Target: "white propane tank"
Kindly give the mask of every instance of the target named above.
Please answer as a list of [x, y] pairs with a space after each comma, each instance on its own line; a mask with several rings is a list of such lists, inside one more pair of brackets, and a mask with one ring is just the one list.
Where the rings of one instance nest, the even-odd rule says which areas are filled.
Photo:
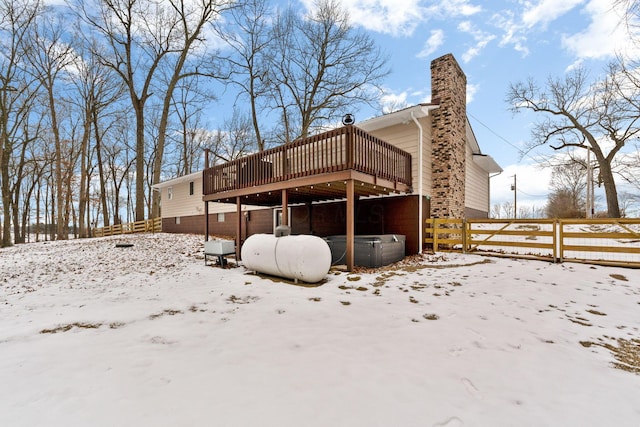
[[321, 281], [327, 274], [331, 266], [331, 251], [327, 243], [320, 237], [308, 235], [301, 235], [276, 237], [271, 234], [253, 234], [244, 243], [241, 250], [241, 257], [245, 267], [250, 270], [276, 276], [299, 280], [309, 283], [315, 283]]

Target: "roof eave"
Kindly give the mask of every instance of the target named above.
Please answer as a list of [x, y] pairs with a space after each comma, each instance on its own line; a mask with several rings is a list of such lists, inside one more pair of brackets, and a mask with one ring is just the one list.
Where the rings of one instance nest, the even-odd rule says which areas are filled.
[[356, 123], [356, 126], [368, 132], [369, 132], [395, 125], [411, 122], [414, 118], [419, 119], [428, 116], [430, 111], [439, 108], [439, 105], [435, 104], [420, 104], [387, 114]]
[[482, 169], [491, 174], [496, 173], [501, 173], [503, 170], [491, 156], [484, 154], [473, 154], [473, 159], [475, 163], [479, 165]]
[[151, 187], [157, 189], [168, 187], [172, 185], [176, 185], [185, 182], [192, 181], [202, 176], [202, 171], [198, 171], [190, 174], [178, 177], [171, 179], [152, 185]]

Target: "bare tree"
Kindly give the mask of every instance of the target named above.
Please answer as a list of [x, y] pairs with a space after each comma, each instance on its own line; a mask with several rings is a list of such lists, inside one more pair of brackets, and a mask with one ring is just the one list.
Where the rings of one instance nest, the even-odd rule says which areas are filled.
[[[82, 131], [80, 137], [81, 164], [80, 169], [80, 188], [78, 204], [79, 228], [79, 237], [88, 237], [90, 224], [88, 212], [90, 205], [91, 170], [97, 167], [102, 197], [104, 225], [109, 225], [109, 216], [106, 207], [105, 174], [102, 156], [101, 141], [103, 137], [103, 127], [108, 129], [111, 112], [108, 110], [117, 104], [124, 92], [124, 85], [113, 74], [112, 70], [102, 65], [97, 58], [90, 52], [95, 51], [96, 41], [86, 40], [94, 45], [94, 49], [89, 49], [81, 44], [75, 48], [78, 54], [74, 59], [70, 72], [72, 75], [71, 82], [75, 90], [70, 100], [79, 113]], [[93, 157], [95, 151], [95, 165], [90, 161]]]
[[621, 166], [619, 169], [619, 173], [623, 180], [635, 188], [637, 192], [640, 192], [640, 147], [636, 146], [634, 151], [625, 155], [621, 160]]
[[491, 211], [490, 218], [497, 219], [501, 218], [500, 217], [501, 209], [501, 205], [498, 203], [496, 203], [492, 206]]
[[546, 209], [548, 217], [557, 218], [580, 218], [585, 217], [585, 206], [587, 182], [586, 167], [583, 163], [569, 160], [565, 164], [554, 166], [551, 177], [551, 190]]
[[0, 185], [2, 200], [2, 210], [3, 220], [0, 246], [11, 246], [11, 217], [14, 195], [11, 182], [17, 177], [11, 172], [11, 164], [16, 150], [31, 142], [30, 138], [24, 134], [25, 125], [34, 108], [34, 100], [39, 89], [37, 80], [32, 79], [24, 67], [27, 62], [27, 55], [31, 48], [27, 40], [28, 36], [35, 24], [37, 18], [41, 12], [41, 3], [37, 1], [24, 1], [0, 0], [0, 69]]
[[[110, 188], [107, 186], [107, 192], [111, 195], [107, 199], [110, 205], [109, 210], [113, 219], [113, 225], [122, 224], [121, 210], [123, 185], [127, 185], [131, 174], [131, 170], [134, 166], [135, 160], [129, 157], [129, 151], [126, 145], [126, 139], [129, 135], [126, 124], [120, 128], [112, 140], [108, 143], [103, 140], [102, 148], [104, 161], [107, 167], [107, 172], [109, 176]], [[129, 207], [127, 202], [127, 211], [129, 211]], [[127, 194], [128, 199], [131, 194]]]
[[[172, 36], [173, 47], [167, 57], [165, 69], [166, 87], [163, 92], [161, 114], [158, 133], [158, 142], [153, 165], [151, 185], [160, 182], [168, 122], [174, 93], [179, 82], [186, 78], [195, 78], [199, 76], [218, 77], [217, 67], [214, 61], [215, 55], [200, 52], [197, 56], [193, 52], [202, 50], [206, 48], [205, 40], [202, 35], [206, 25], [215, 22], [223, 11], [231, 7], [233, 0], [202, 0], [195, 2], [180, 0], [167, 0], [168, 6], [167, 14], [172, 16], [169, 23], [174, 22], [177, 29]], [[152, 199], [151, 216], [155, 218], [160, 216], [159, 193], [152, 192]]]
[[[511, 84], [506, 100], [511, 105], [512, 111], [530, 110], [541, 114], [543, 118], [536, 123], [532, 131], [533, 140], [530, 149], [547, 144], [557, 150], [575, 147], [582, 149], [590, 149], [594, 154], [598, 164], [600, 173], [599, 178], [605, 189], [609, 217], [620, 217], [616, 185], [612, 165], [617, 155], [627, 142], [635, 137], [639, 130], [640, 117], [634, 104], [621, 94], [622, 88], [626, 86], [621, 73], [610, 72], [602, 81], [591, 84], [587, 83], [587, 72], [583, 69], [577, 69], [562, 79], [549, 78], [545, 88], [541, 88], [532, 80]], [[638, 99], [638, 91], [633, 96]]]
[[580, 218], [584, 217], [584, 211], [576, 209], [575, 203], [571, 194], [568, 190], [564, 189], [559, 190], [554, 190], [549, 194], [546, 209], [547, 217], [552, 218]]
[[640, 202], [640, 197], [635, 193], [623, 192], [620, 197], [622, 217], [628, 217], [634, 207], [638, 206], [638, 202]]
[[57, 239], [68, 239], [68, 224], [64, 216], [65, 211], [64, 206], [66, 195], [63, 191], [65, 182], [63, 175], [69, 169], [63, 169], [63, 160], [69, 158], [70, 153], [65, 151], [64, 145], [69, 145], [63, 139], [59, 114], [61, 100], [57, 87], [60, 83], [61, 79], [66, 67], [70, 65], [73, 59], [73, 52], [71, 46], [63, 42], [64, 28], [65, 24], [61, 16], [48, 13], [41, 16], [37, 21], [37, 27], [30, 32], [29, 42], [32, 47], [29, 58], [31, 68], [34, 78], [38, 79], [45, 93], [46, 104], [50, 122], [50, 130], [55, 149], [55, 167], [54, 172], [56, 185]]
[[223, 129], [219, 129], [210, 137], [208, 143], [204, 145], [213, 155], [213, 163], [228, 162], [244, 156], [257, 150], [256, 142], [253, 136], [251, 120], [240, 112], [234, 111], [233, 116], [224, 122]]
[[317, 0], [314, 11], [303, 18], [290, 8], [276, 18], [271, 38], [276, 41], [275, 47], [270, 54], [271, 69], [269, 85], [272, 91], [273, 102], [281, 118], [280, 139], [284, 142], [309, 135], [315, 129], [337, 119], [358, 103], [371, 103], [378, 99], [381, 81], [388, 74], [386, 59], [369, 35], [351, 26], [347, 12], [343, 10], [337, 0]]
[[265, 102], [265, 98], [269, 91], [268, 83], [272, 80], [271, 73], [267, 57], [272, 50], [273, 40], [270, 36], [270, 23], [273, 19], [267, 0], [246, 0], [237, 8], [231, 10], [229, 16], [230, 25], [218, 29], [218, 35], [232, 49], [233, 53], [228, 59], [231, 66], [232, 77], [229, 81], [240, 88], [239, 96], [245, 96], [248, 101], [251, 119], [257, 145], [259, 151], [264, 150], [265, 146], [260, 120], [260, 111]]
[[617, 8], [622, 11], [621, 22], [626, 26], [628, 34], [634, 39], [635, 43], [640, 42], [638, 38], [638, 31], [640, 28], [640, 24], [638, 20], [640, 17], [640, 0], [614, 0], [613, 4], [613, 8]]
[[167, 136], [172, 140], [172, 146], [173, 162], [166, 165], [174, 169], [168, 175], [173, 176], [187, 175], [201, 168], [202, 152], [207, 139], [210, 132], [204, 129], [202, 106], [208, 98], [206, 94], [201, 93], [188, 84], [180, 86], [174, 94], [174, 105], [176, 120], [176, 126], [173, 132], [168, 132]]
[[[126, 85], [136, 119], [135, 174], [135, 220], [144, 220], [145, 213], [145, 108], [149, 99], [156, 95], [164, 111], [168, 111], [173, 90], [179, 80], [185, 76], [184, 67], [190, 54], [205, 42], [202, 35], [205, 24], [216, 18], [220, 11], [229, 5], [229, 0], [188, 2], [184, 0], [172, 0], [161, 2], [150, 0], [96, 0], [89, 2], [77, 0], [74, 6], [79, 15], [98, 35], [97, 39], [104, 40], [103, 45], [93, 51], [104, 65], [114, 70]], [[166, 124], [161, 123], [160, 136], [166, 129]], [[161, 164], [163, 155], [161, 151], [156, 157]], [[201, 73], [196, 67], [188, 73]], [[162, 151], [163, 138], [158, 145], [158, 150]]]
[[97, 35], [91, 40], [103, 40], [100, 44], [90, 48], [93, 54], [104, 65], [112, 69], [120, 77], [127, 88], [136, 119], [136, 219], [144, 220], [144, 158], [145, 154], [144, 133], [145, 104], [151, 95], [151, 85], [154, 74], [162, 57], [167, 54], [166, 30], [161, 22], [155, 22], [156, 12], [150, 2], [131, 0], [122, 0], [104, 1], [99, 0], [90, 2], [78, 1], [73, 8], [78, 11], [80, 17], [96, 31]]
[[514, 204], [512, 202], [506, 201], [502, 203], [502, 216], [500, 217], [509, 218], [514, 218], [516, 213]]

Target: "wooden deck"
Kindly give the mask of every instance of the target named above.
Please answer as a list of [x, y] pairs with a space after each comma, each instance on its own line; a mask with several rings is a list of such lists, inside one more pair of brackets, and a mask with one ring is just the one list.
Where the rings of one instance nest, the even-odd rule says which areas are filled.
[[[411, 155], [404, 151], [353, 126], [346, 126], [337, 129], [267, 150], [220, 165], [207, 168], [203, 171], [203, 195], [205, 218], [209, 216], [209, 202], [235, 203], [237, 215], [236, 232], [236, 259], [240, 260], [241, 239], [243, 224], [241, 212], [243, 204], [270, 206], [282, 205], [282, 222], [286, 225], [289, 205], [335, 199], [345, 199], [346, 262], [349, 272], [354, 266], [355, 203], [358, 197], [412, 192]], [[208, 219], [205, 223], [205, 236], [209, 236], [209, 224]]]
[[299, 203], [344, 198], [348, 180], [355, 180], [355, 194], [359, 196], [380, 195], [395, 192], [411, 192], [411, 155], [388, 143], [373, 136], [354, 126], [347, 126], [241, 158], [237, 160], [205, 169], [203, 173], [203, 201], [236, 202], [236, 197], [242, 197], [242, 204], [275, 205], [281, 203], [281, 190], [288, 190], [288, 203]]

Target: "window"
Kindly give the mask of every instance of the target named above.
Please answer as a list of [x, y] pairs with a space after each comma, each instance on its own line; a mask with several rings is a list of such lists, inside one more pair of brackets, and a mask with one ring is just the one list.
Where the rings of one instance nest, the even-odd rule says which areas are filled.
[[176, 225], [180, 225], [181, 221], [181, 218], [180, 217], [176, 217], [175, 219], [175, 223]]
[[224, 222], [225, 220], [225, 214], [223, 213], [218, 213], [217, 216], [217, 222]]
[[173, 198], [173, 191], [172, 187], [168, 187], [167, 190], [168, 200], [172, 200]]
[[189, 195], [194, 195], [194, 182], [192, 181], [190, 182], [189, 183]]

